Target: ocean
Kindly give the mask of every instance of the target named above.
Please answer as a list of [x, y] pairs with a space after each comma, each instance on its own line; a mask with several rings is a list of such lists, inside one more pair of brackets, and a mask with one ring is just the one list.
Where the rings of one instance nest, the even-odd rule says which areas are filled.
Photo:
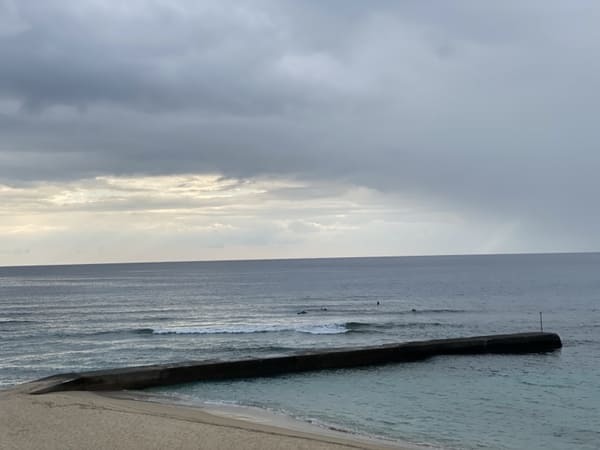
[[539, 331], [542, 311], [544, 330], [560, 333], [564, 348], [547, 354], [438, 357], [421, 362], [280, 376], [271, 378], [191, 384], [151, 390], [162, 397], [199, 405], [239, 405], [256, 407], [357, 433], [448, 449], [600, 449], [600, 253], [576, 254], [405, 257], [45, 266], [0, 268], [0, 388], [62, 372], [195, 360], [276, 356], [309, 350], [510, 332]]

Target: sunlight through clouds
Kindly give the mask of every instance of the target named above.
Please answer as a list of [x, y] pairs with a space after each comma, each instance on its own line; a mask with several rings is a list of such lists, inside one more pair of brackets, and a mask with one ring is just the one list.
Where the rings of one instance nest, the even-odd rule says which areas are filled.
[[[229, 178], [216, 174], [188, 174], [155, 176], [104, 176], [74, 181], [35, 183], [20, 186], [0, 185], [0, 244], [4, 250], [0, 254], [0, 263], [21, 258], [43, 264], [55, 257], [70, 262], [84, 261], [92, 257], [101, 261], [152, 260], [157, 251], [166, 259], [222, 259], [244, 257], [314, 256], [324, 250], [340, 255], [349, 254], [360, 245], [368, 245], [381, 254], [392, 254], [399, 244], [410, 247], [410, 241], [424, 244], [414, 234], [427, 223], [449, 224], [458, 222], [450, 215], [417, 207], [408, 199], [390, 199], [380, 192], [362, 187], [296, 179], [272, 178], [243, 179]], [[116, 258], [110, 249], [116, 245], [122, 249]], [[389, 236], [389, 230], [397, 230], [396, 236]]]

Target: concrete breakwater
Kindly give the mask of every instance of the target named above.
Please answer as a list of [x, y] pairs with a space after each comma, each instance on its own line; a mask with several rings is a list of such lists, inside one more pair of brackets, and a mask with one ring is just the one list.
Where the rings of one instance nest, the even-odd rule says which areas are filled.
[[65, 374], [48, 377], [35, 383], [34, 394], [73, 390], [112, 390], [135, 389], [202, 381], [260, 377], [319, 370], [347, 368], [416, 361], [440, 355], [507, 354], [549, 352], [562, 347], [560, 337], [554, 333], [536, 332], [421, 341], [377, 346], [317, 351], [277, 357], [248, 359], [228, 361], [196, 361]]

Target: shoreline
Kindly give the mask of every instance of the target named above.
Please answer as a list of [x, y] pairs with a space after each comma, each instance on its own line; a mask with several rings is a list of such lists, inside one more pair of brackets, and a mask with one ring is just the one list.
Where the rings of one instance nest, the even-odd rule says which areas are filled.
[[311, 418], [304, 418], [285, 411], [273, 410], [265, 406], [251, 406], [247, 405], [187, 400], [182, 397], [168, 395], [161, 393], [138, 391], [116, 391], [114, 392], [98, 392], [99, 395], [120, 399], [130, 400], [196, 409], [214, 416], [246, 422], [252, 424], [263, 424], [291, 431], [320, 435], [378, 445], [388, 448], [407, 450], [442, 450], [442, 448], [431, 444], [416, 444], [388, 437], [365, 433], [358, 430], [346, 428], [339, 424], [326, 422]]
[[276, 449], [324, 449], [414, 450], [426, 448], [406, 443], [399, 443], [328, 429], [289, 417], [242, 407], [236, 411], [226, 408], [207, 408], [159, 402], [156, 396], [125, 392], [95, 392], [75, 391], [34, 395], [28, 394], [35, 386], [34, 382], [0, 391], [0, 447], [4, 449], [99, 449], [103, 448], [130, 449], [176, 448], [181, 449], [233, 449], [237, 448]]

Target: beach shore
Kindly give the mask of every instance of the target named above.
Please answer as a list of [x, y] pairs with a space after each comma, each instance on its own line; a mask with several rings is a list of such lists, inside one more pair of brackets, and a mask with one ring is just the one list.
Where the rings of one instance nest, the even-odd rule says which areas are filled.
[[25, 384], [8, 390], [0, 391], [0, 446], [1, 450], [16, 449], [192, 449], [358, 449], [410, 449], [411, 447], [324, 429], [288, 419], [279, 421], [266, 414], [211, 412], [199, 408], [137, 400], [117, 395], [78, 391], [30, 396], [31, 384]]

